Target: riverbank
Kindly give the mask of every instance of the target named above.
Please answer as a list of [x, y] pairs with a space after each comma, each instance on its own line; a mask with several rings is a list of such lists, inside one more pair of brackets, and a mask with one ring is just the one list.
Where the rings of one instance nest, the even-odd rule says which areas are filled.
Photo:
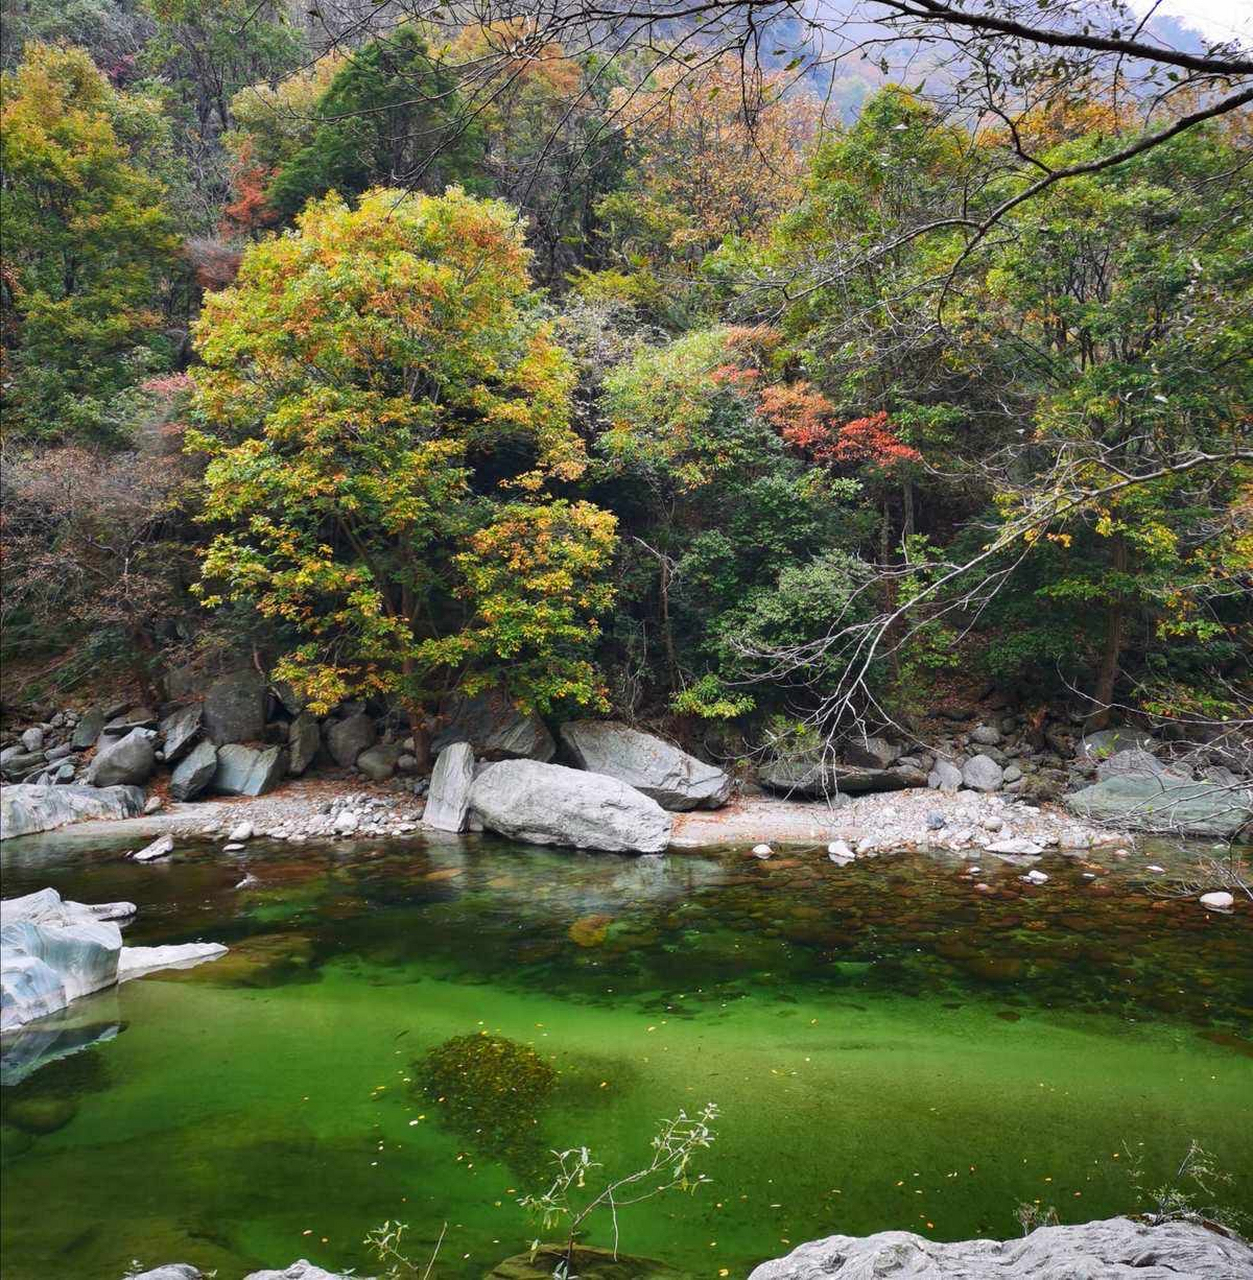
[[[789, 844], [845, 842], [852, 851], [864, 854], [900, 848], [920, 848], [954, 852], [989, 849], [1013, 856], [1029, 856], [1049, 848], [1080, 849], [1133, 844], [1129, 834], [1078, 820], [1059, 807], [1030, 805], [1006, 796], [969, 791], [949, 792], [920, 788], [846, 799], [840, 805], [763, 796], [737, 796], [720, 809], [676, 813], [670, 847], [677, 850], [730, 845]], [[422, 826], [423, 800], [400, 786], [321, 778], [294, 781], [262, 796], [222, 798], [167, 803], [157, 812], [130, 819], [85, 822], [63, 829], [78, 836], [106, 835], [144, 841], [169, 832], [177, 839], [229, 842], [245, 823], [252, 829], [244, 839], [262, 836], [294, 843], [352, 837], [456, 839]]]

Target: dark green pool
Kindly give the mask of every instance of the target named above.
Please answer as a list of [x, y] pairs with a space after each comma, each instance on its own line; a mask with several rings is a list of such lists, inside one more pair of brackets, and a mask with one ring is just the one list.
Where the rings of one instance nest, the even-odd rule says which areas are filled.
[[[327, 847], [251, 845], [244, 856], [192, 845], [164, 864], [140, 866], [76, 835], [13, 842], [4, 849], [5, 897], [52, 885], [75, 900], [138, 902], [131, 943], [223, 940], [231, 955], [190, 972], [159, 974], [73, 1006], [74, 1036], [110, 1036], [5, 1088], [2, 1252], [5, 1278], [120, 1277], [130, 1262], [189, 1261], [226, 1279], [299, 1257], [371, 1274], [363, 1234], [386, 1218], [406, 1220], [418, 1256], [448, 1223], [437, 1276], [475, 1276], [528, 1245], [537, 1232], [514, 1201], [547, 1183], [546, 1149], [586, 1143], [614, 1169], [643, 1162], [657, 1119], [714, 1100], [721, 1109], [717, 1142], [700, 1165], [715, 1181], [696, 1196], [657, 1200], [622, 1215], [622, 1247], [701, 1276], [743, 1276], [754, 1263], [822, 1233], [907, 1228], [940, 1238], [1015, 1234], [1018, 1202], [1044, 1200], [1070, 1222], [1133, 1208], [1125, 1143], [1159, 1176], [1197, 1138], [1235, 1178], [1228, 1199], [1253, 1205], [1253, 910], [1222, 917], [1144, 890], [1143, 857], [1099, 866], [1056, 855], [1042, 862], [1050, 883], [1033, 889], [992, 859], [981, 872], [996, 894], [976, 894], [960, 863], [906, 854], [837, 870], [815, 849], [762, 864], [734, 852], [636, 860], [538, 850], [483, 840]], [[428, 1096], [425, 1054], [453, 1038], [482, 1032], [532, 1047], [555, 1073], [517, 1106], [471, 1095]]]

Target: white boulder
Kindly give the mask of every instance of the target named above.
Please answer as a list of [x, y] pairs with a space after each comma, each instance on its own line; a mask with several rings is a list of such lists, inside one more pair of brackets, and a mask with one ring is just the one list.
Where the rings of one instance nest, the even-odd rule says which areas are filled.
[[673, 819], [656, 801], [614, 778], [532, 760], [515, 759], [488, 765], [474, 778], [469, 805], [486, 829], [522, 841], [616, 852], [654, 853], [663, 851], [669, 843]]
[[475, 764], [472, 746], [467, 742], [457, 742], [446, 746], [438, 755], [432, 774], [422, 824], [434, 829], [451, 832], [462, 832], [467, 826]]

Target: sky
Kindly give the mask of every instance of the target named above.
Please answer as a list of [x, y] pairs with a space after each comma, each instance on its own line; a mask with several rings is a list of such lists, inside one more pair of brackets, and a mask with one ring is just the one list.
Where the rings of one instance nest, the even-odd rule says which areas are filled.
[[[1229, 39], [1241, 36], [1246, 42], [1253, 43], [1253, 0], [1164, 0], [1158, 11], [1180, 18], [1211, 39]], [[1150, 7], [1151, 0], [1134, 0], [1137, 8], [1143, 11]]]

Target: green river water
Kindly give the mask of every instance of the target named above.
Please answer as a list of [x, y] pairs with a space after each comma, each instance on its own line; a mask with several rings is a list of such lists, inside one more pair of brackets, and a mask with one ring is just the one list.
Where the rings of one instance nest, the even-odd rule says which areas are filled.
[[[904, 854], [836, 869], [819, 849], [799, 849], [762, 864], [735, 850], [640, 859], [539, 850], [487, 839], [297, 846], [253, 843], [242, 856], [191, 844], [160, 865], [126, 862], [120, 845], [69, 833], [9, 842], [3, 852], [5, 897], [51, 885], [77, 901], [130, 900], [140, 905], [130, 944], [221, 940], [231, 954], [190, 971], [161, 973], [78, 1003], [50, 1033], [87, 1047], [36, 1069], [9, 1047], [3, 1093], [3, 1272], [6, 1278], [120, 1277], [131, 1262], [189, 1261], [226, 1279], [298, 1258], [372, 1274], [363, 1235], [386, 1218], [409, 1222], [412, 1252], [423, 1259], [446, 1223], [436, 1276], [480, 1276], [536, 1236], [516, 1197], [548, 1184], [547, 1150], [585, 1144], [614, 1171], [643, 1164], [658, 1119], [712, 1101], [720, 1108], [716, 1142], [696, 1166], [714, 1179], [696, 1195], [659, 1199], [622, 1214], [622, 1247], [700, 1277], [745, 1276], [752, 1265], [819, 1234], [905, 1228], [941, 1239], [1016, 1235], [1019, 1202], [1054, 1204], [1063, 1223], [1134, 1209], [1126, 1146], [1158, 1182], [1195, 1137], [1234, 1178], [1224, 1197], [1236, 1207], [1253, 1207], [1253, 911], [1219, 915], [1145, 890], [1144, 859], [1045, 857], [1048, 885], [1025, 886], [1018, 869], [989, 860], [980, 875], [996, 892], [976, 893], [961, 861]], [[494, 1036], [528, 1047], [552, 1068], [537, 1087], [514, 1091], [511, 1069], [534, 1074], [535, 1058], [519, 1047], [513, 1069]], [[488, 1034], [443, 1051], [452, 1068], [433, 1078], [427, 1053], [452, 1039]], [[609, 1243], [607, 1221], [590, 1238]]]

